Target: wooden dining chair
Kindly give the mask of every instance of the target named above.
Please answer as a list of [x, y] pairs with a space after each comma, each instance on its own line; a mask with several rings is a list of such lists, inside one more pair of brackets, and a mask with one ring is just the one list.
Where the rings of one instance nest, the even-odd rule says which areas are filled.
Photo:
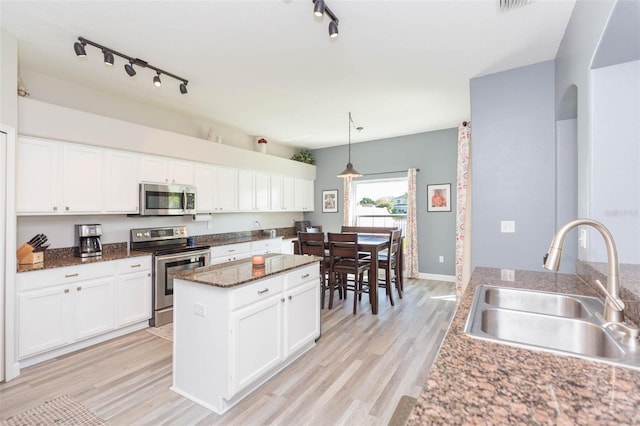
[[[329, 263], [329, 259], [325, 250], [324, 232], [298, 232], [298, 253], [304, 255], [313, 255], [323, 258], [320, 262], [321, 290], [321, 308], [324, 309], [325, 291], [329, 289], [328, 281]], [[342, 298], [342, 288], [338, 288], [340, 298]], [[331, 298], [334, 297], [332, 293]]]
[[393, 229], [389, 234], [389, 249], [385, 250], [378, 255], [378, 265], [380, 269], [384, 269], [385, 273], [384, 279], [385, 281], [385, 287], [392, 306], [394, 305], [393, 296], [391, 286], [392, 281], [391, 272], [392, 270], [394, 274], [395, 287], [401, 300], [403, 296], [402, 280], [400, 274], [402, 273], [401, 269], [400, 254], [399, 256], [401, 241], [401, 229]]
[[[329, 251], [329, 287], [330, 291], [329, 310], [333, 307], [333, 291], [336, 286], [341, 287], [345, 293], [345, 297], [347, 291], [353, 291], [354, 295], [353, 314], [356, 314], [358, 301], [364, 291], [364, 273], [369, 271], [370, 265], [369, 261], [359, 257], [357, 239], [357, 234], [353, 233], [328, 233]], [[354, 277], [352, 286], [349, 284], [348, 277], [350, 274]]]

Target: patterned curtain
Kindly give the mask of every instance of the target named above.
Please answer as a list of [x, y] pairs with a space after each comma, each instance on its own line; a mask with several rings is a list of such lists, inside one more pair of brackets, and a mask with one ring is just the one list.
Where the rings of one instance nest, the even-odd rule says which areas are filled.
[[351, 192], [352, 184], [352, 177], [344, 177], [343, 180], [343, 210], [344, 214], [343, 221], [344, 226], [351, 226], [351, 213], [352, 199], [351, 201], [352, 196]]
[[455, 265], [456, 283], [456, 294], [459, 301], [469, 280], [471, 271], [470, 250], [470, 226], [471, 222], [470, 217], [471, 213], [470, 204], [471, 200], [470, 193], [470, 155], [471, 133], [471, 122], [463, 122], [458, 125], [458, 149], [457, 172], [457, 199], [456, 230], [456, 261]]
[[407, 211], [406, 228], [405, 273], [408, 278], [417, 278], [419, 275], [418, 255], [417, 232], [417, 218], [416, 199], [417, 195], [416, 182], [416, 177], [417, 173], [415, 168], [410, 168], [408, 171], [408, 190]]

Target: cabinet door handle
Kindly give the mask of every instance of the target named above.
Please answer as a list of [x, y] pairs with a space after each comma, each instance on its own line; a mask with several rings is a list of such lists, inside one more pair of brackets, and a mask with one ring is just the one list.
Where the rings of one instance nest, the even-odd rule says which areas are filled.
[[65, 211], [69, 211], [69, 207], [67, 205], [65, 208]]
[[69, 289], [64, 289], [64, 293], [66, 294], [69, 293]]
[[304, 279], [308, 278], [310, 275], [311, 274], [307, 273], [303, 275], [302, 274], [301, 278]]
[[57, 205], [56, 207], [55, 205], [53, 208], [53, 211], [57, 211], [58, 209]]
[[235, 252], [235, 249], [228, 249], [229, 254], [230, 253]]
[[283, 298], [281, 298], [281, 303], [284, 303], [285, 301], [285, 299]]
[[270, 290], [267, 288], [266, 288], [262, 290], [258, 290], [257, 293], [258, 294], [260, 294], [258, 295], [266, 293]]
[[79, 286], [78, 288], [77, 286], [77, 291], [81, 291], [82, 289], [83, 288]]
[[77, 273], [73, 273], [75, 274], [66, 274], [65, 277], [66, 278], [76, 277], [80, 275]]
[[292, 300], [292, 296], [290, 294], [288, 297], [289, 300]]
[[141, 267], [141, 264], [133, 264], [135, 265], [130, 265], [131, 268], [134, 268]]

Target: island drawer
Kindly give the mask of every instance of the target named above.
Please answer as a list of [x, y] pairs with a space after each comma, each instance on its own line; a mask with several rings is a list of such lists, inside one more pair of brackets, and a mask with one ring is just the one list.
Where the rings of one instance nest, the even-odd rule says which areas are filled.
[[281, 295], [283, 288], [283, 281], [281, 277], [276, 277], [263, 280], [232, 290], [230, 297], [231, 310], [233, 310], [261, 300], [269, 298], [275, 295]]
[[285, 288], [288, 289], [292, 288], [304, 283], [307, 283], [314, 280], [318, 282], [320, 278], [319, 268], [319, 264], [320, 263], [316, 262], [304, 268], [294, 270], [286, 274], [285, 281]]

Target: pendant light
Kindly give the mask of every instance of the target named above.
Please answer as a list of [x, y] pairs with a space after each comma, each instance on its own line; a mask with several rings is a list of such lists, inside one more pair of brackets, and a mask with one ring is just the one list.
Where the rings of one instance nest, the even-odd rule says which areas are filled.
[[[348, 138], [349, 136], [348, 143], [348, 162], [344, 171], [337, 175], [337, 177], [342, 178], [357, 178], [363, 176], [359, 172], [355, 170], [351, 162], [351, 128], [354, 124], [350, 113], [349, 111], [348, 118], [349, 119], [348, 126]], [[362, 130], [362, 127], [358, 127], [357, 130]]]

